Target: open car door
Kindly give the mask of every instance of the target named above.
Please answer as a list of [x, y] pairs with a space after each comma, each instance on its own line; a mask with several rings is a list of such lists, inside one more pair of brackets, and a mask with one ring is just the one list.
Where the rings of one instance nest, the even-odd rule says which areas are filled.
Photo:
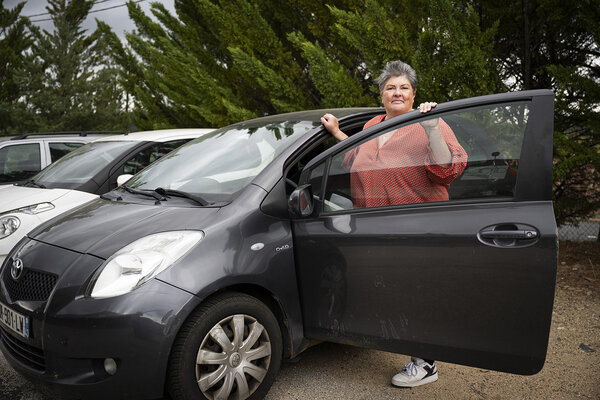
[[[546, 355], [555, 288], [557, 256], [557, 233], [551, 197], [552, 173], [553, 93], [547, 89], [479, 97], [440, 104], [430, 113], [411, 112], [378, 124], [339, 143], [308, 163], [302, 174], [299, 187], [291, 197], [300, 204], [293, 220], [294, 248], [302, 302], [305, 335], [309, 338], [350, 344], [431, 359], [520, 374], [534, 374], [542, 368]], [[381, 135], [436, 119], [448, 125], [467, 155], [465, 170], [449, 184], [447, 200], [425, 201], [379, 205], [377, 201], [357, 201], [360, 196], [382, 196], [398, 190], [395, 179], [387, 179], [394, 171], [376, 163], [371, 167], [363, 163], [358, 170], [348, 163], [350, 155], [378, 140]], [[357, 193], [352, 182], [355, 173], [372, 173], [378, 177], [369, 193]], [[413, 161], [397, 161], [393, 168], [411, 170]]]

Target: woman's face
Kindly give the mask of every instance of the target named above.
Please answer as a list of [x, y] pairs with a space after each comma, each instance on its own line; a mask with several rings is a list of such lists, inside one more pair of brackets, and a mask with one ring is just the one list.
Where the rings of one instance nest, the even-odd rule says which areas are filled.
[[387, 118], [390, 118], [412, 110], [415, 96], [415, 91], [409, 81], [405, 76], [396, 76], [391, 78], [385, 83], [381, 95], [383, 104], [386, 110]]

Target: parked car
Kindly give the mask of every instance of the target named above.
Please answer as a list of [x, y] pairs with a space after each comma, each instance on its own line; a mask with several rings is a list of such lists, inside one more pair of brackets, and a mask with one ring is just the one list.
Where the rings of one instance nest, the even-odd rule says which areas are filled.
[[[360, 131], [365, 122], [383, 111], [379, 109], [344, 109], [307, 111], [260, 118], [228, 126], [188, 143], [142, 171], [120, 187], [35, 229], [11, 251], [0, 272], [0, 347], [9, 363], [24, 376], [85, 399], [160, 398], [166, 390], [175, 399], [260, 399], [268, 392], [283, 358], [294, 357], [316, 341], [331, 341], [518, 374], [535, 374], [542, 368], [546, 355], [556, 279], [557, 233], [551, 198], [552, 170], [553, 93], [549, 89], [479, 97], [440, 104], [430, 113], [410, 112]], [[348, 151], [391, 130], [433, 118], [455, 121], [453, 131], [471, 154], [463, 176], [480, 183], [463, 186], [445, 201], [356, 209], [349, 194], [349, 172], [340, 166]], [[326, 111], [339, 117], [341, 129], [352, 136], [337, 144], [318, 121]]]
[[82, 146], [52, 164], [24, 183], [0, 187], [0, 262], [2, 262], [12, 247], [34, 227], [64, 212], [96, 198], [100, 195], [117, 187], [117, 178], [122, 175], [132, 175], [170, 151], [192, 139], [211, 131], [211, 129], [176, 129], [130, 133], [132, 134], [108, 136]]
[[56, 160], [84, 144], [102, 137], [101, 134], [115, 134], [120, 132], [45, 132], [43, 133], [30, 133], [7, 137], [0, 137], [0, 185], [7, 185], [25, 181]]

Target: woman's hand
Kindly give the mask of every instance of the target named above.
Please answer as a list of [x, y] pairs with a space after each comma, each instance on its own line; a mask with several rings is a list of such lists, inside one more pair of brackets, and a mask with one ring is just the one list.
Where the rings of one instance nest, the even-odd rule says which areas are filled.
[[426, 103], [422, 103], [419, 105], [419, 109], [421, 113], [426, 113], [430, 111], [433, 108], [437, 106], [437, 103], [435, 102], [424, 102]]
[[342, 132], [339, 128], [339, 123], [336, 117], [331, 114], [327, 113], [322, 117], [321, 116], [321, 121], [323, 125], [329, 132], [333, 136], [339, 141], [345, 140], [348, 136]]
[[[438, 126], [438, 120], [439, 119], [436, 118], [432, 119], [421, 122], [421, 124], [428, 134], [429, 137], [429, 135], [430, 129], [435, 128]], [[430, 111], [432, 109], [437, 106], [437, 102], [424, 102], [426, 103], [421, 103], [419, 106], [419, 111], [422, 113], [426, 113]]]
[[[433, 118], [420, 123], [425, 130], [428, 136], [430, 136], [430, 132], [438, 127], [438, 118]], [[436, 102], [426, 102], [420, 104], [418, 108], [421, 113], [426, 113], [438, 105]]]

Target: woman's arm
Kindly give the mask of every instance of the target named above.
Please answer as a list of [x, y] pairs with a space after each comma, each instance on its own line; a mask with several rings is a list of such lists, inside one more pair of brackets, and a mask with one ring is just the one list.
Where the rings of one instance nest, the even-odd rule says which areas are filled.
[[331, 135], [335, 137], [338, 142], [344, 140], [349, 137], [343, 132], [339, 128], [339, 124], [337, 118], [331, 114], [327, 113], [322, 117], [321, 116], [321, 121], [324, 126]]
[[[424, 129], [428, 137], [432, 154], [432, 158], [441, 166], [447, 168], [451, 166], [452, 158], [452, 154], [442, 135], [439, 125], [439, 121], [438, 117], [433, 119], [421, 122], [421, 125]], [[438, 104], [434, 102], [427, 102], [419, 104], [419, 109], [421, 113], [425, 113], [429, 111]]]

